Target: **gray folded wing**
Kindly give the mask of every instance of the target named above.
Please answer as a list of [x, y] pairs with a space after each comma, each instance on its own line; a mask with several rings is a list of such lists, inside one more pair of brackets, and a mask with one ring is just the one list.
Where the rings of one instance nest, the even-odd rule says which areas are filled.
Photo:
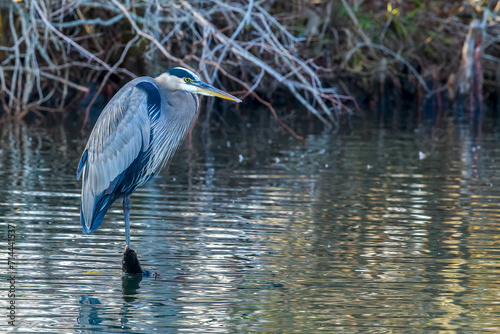
[[[160, 99], [152, 99], [148, 90], [139, 87], [134, 84], [134, 80], [119, 91], [102, 112], [91, 134], [79, 168], [78, 175], [83, 175], [82, 186], [82, 217], [85, 224], [84, 229], [95, 230], [100, 224], [100, 220], [96, 226], [92, 226], [96, 212], [104, 208], [97, 208], [96, 198], [107, 194], [113, 191], [117, 181], [127, 171], [140, 155], [145, 153], [150, 148], [152, 115], [158, 113], [161, 107]], [[155, 85], [147, 83], [148, 89], [153, 90], [155, 95], [160, 96]], [[104, 202], [99, 205], [104, 206]]]

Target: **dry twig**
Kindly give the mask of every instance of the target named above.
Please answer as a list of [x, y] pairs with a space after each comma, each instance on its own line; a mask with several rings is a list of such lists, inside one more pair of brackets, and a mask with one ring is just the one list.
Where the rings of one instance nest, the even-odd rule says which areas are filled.
[[[88, 118], [89, 109], [112, 74], [133, 76], [137, 75], [123, 67], [131, 50], [137, 49], [162, 68], [179, 65], [192, 69], [197, 69], [210, 84], [217, 80], [219, 85], [241, 86], [245, 91], [244, 96], [251, 96], [268, 107], [279, 122], [296, 137], [299, 137], [281, 121], [271, 104], [263, 100], [259, 95], [281, 86], [309, 111], [330, 128], [337, 125], [339, 111], [346, 109], [342, 102], [344, 97], [337, 95], [333, 88], [324, 88], [316, 72], [318, 68], [312, 59], [302, 59], [298, 52], [300, 40], [287, 30], [274, 15], [263, 8], [261, 4], [252, 0], [245, 2], [225, 2], [217, 0], [203, 0], [193, 1], [179, 0], [174, 2], [165, 0], [129, 2], [112, 1], [69, 0], [57, 9], [50, 0], [35, 0], [24, 3], [10, 3], [9, 19], [12, 35], [9, 45], [0, 49], [8, 56], [0, 65], [1, 100], [19, 116], [25, 116], [29, 110], [37, 112], [60, 109], [67, 105], [65, 101], [82, 92], [88, 92], [88, 80], [101, 78], [99, 87], [86, 111], [85, 122]], [[107, 32], [113, 29], [123, 33], [122, 38], [126, 41], [107, 48], [101, 46], [109, 44]], [[219, 81], [218, 72], [223, 72], [225, 82]], [[154, 50], [159, 50], [161, 56], [156, 58]], [[54, 98], [58, 101], [52, 104], [47, 102]], [[72, 71], [83, 67], [87, 71]]]

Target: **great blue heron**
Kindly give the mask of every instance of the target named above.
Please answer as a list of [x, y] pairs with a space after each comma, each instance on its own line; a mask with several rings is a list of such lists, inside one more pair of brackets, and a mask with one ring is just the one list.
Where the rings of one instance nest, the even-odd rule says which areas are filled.
[[97, 230], [110, 206], [119, 198], [123, 196], [123, 202], [126, 236], [126, 252], [130, 247], [130, 197], [137, 187], [147, 182], [169, 162], [197, 117], [199, 101], [195, 94], [219, 97], [237, 102], [242, 102], [237, 98], [201, 81], [197, 75], [184, 68], [178, 67], [169, 70], [154, 78], [148, 77], [141, 77], [133, 80], [120, 89], [105, 107], [92, 131], [78, 166], [77, 179], [82, 177], [81, 210], [80, 218], [83, 232], [88, 233]]

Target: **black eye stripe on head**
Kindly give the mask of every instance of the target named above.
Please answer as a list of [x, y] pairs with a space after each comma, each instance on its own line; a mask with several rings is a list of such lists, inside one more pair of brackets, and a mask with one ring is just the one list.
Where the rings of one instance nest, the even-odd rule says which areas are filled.
[[183, 79], [185, 78], [191, 80], [198, 80], [197, 78], [192, 72], [182, 68], [174, 68], [167, 71], [165, 72], [173, 76]]

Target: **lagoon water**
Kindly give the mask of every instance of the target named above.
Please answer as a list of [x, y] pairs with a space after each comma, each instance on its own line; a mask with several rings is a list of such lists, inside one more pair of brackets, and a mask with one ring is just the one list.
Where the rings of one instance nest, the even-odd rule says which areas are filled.
[[[202, 141], [198, 129], [179, 151], [169, 169], [136, 192], [132, 199], [132, 247], [138, 251], [142, 265], [156, 274], [152, 277], [133, 277], [122, 274], [120, 268], [125, 239], [121, 203], [116, 203], [97, 232], [83, 235], [79, 221], [80, 183], [75, 180], [76, 169], [87, 135], [62, 127], [42, 129], [7, 123], [0, 128], [0, 244], [1, 264], [0, 329], [20, 332], [65, 333], [500, 333], [500, 124], [495, 120], [487, 121], [480, 132], [452, 119], [445, 123], [407, 127], [362, 122], [346, 135], [315, 134], [299, 142], [275, 127], [258, 124], [243, 125], [236, 131], [214, 131]], [[8, 326], [8, 304], [15, 299], [15, 327]], [[9, 278], [15, 276], [15, 298], [8, 298]], [[15, 234], [14, 254], [9, 254], [8, 233]], [[8, 266], [9, 255], [15, 255], [12, 268]]]

